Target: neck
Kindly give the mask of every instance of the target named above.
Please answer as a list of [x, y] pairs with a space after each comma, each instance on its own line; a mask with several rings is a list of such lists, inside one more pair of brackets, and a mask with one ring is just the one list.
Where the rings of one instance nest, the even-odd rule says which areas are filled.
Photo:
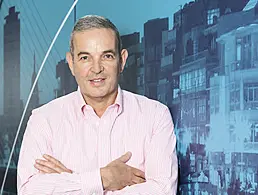
[[114, 104], [115, 101], [118, 93], [118, 89], [117, 89], [112, 93], [110, 94], [106, 97], [101, 97], [97, 98], [93, 97], [87, 97], [84, 95], [83, 95], [85, 102], [93, 108], [98, 117], [101, 117], [109, 106], [113, 104]]

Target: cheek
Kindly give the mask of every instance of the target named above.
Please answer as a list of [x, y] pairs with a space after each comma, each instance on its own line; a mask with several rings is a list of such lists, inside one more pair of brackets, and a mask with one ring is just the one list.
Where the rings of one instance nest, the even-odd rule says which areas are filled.
[[89, 73], [89, 68], [86, 66], [79, 66], [81, 67], [77, 67], [75, 71], [76, 76], [83, 77], [87, 77]]
[[120, 69], [118, 65], [114, 64], [109, 64], [111, 65], [105, 66], [105, 70], [108, 74], [109, 72], [109, 75], [116, 76], [118, 76], [116, 75], [120, 73]]
[[108, 75], [110, 77], [111, 81], [115, 82], [116, 79], [117, 81], [119, 74], [119, 70], [117, 69], [111, 68], [113, 69], [110, 69], [106, 70], [106, 75]]

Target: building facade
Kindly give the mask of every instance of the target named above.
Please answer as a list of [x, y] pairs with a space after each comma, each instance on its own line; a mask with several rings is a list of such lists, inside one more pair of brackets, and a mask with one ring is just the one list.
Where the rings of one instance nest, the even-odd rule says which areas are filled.
[[157, 18], [159, 19], [155, 19], [147, 21], [144, 25], [144, 65], [145, 73], [144, 71], [145, 79], [144, 81], [145, 85], [145, 95], [150, 98], [154, 99], [158, 99], [158, 95], [157, 88], [159, 80], [159, 76], [161, 64], [162, 46], [162, 32], [168, 30], [168, 18]]

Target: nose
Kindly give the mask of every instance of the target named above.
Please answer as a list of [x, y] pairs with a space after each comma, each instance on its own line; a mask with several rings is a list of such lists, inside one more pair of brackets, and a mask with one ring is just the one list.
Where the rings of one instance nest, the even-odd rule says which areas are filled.
[[93, 64], [91, 69], [93, 73], [94, 72], [96, 74], [97, 74], [101, 73], [104, 69], [104, 68], [99, 61], [95, 61]]

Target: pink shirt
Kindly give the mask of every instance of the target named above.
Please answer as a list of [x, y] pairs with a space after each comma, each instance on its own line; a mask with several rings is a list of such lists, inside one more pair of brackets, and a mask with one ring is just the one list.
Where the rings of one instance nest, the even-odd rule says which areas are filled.
[[[20, 153], [18, 168], [18, 194], [23, 195], [43, 195], [47, 194], [84, 195], [158, 195], [175, 195], [177, 190], [178, 164], [176, 153], [176, 139], [171, 115], [167, 107], [157, 101], [151, 100], [143, 96], [138, 95], [119, 89], [118, 95], [114, 104], [109, 106], [101, 118], [98, 117], [90, 106], [86, 104], [79, 90], [70, 94], [54, 100], [47, 104], [33, 111], [26, 128]], [[100, 173], [100, 169], [127, 152], [128, 151], [132, 152], [132, 157], [127, 164], [145, 172], [146, 182], [141, 184], [132, 185], [118, 191], [103, 191], [102, 183]], [[54, 174], [41, 174], [34, 168], [35, 160], [42, 157], [45, 153], [50, 155], [62, 162], [68, 168], [74, 171], [72, 174], [68, 173]]]

